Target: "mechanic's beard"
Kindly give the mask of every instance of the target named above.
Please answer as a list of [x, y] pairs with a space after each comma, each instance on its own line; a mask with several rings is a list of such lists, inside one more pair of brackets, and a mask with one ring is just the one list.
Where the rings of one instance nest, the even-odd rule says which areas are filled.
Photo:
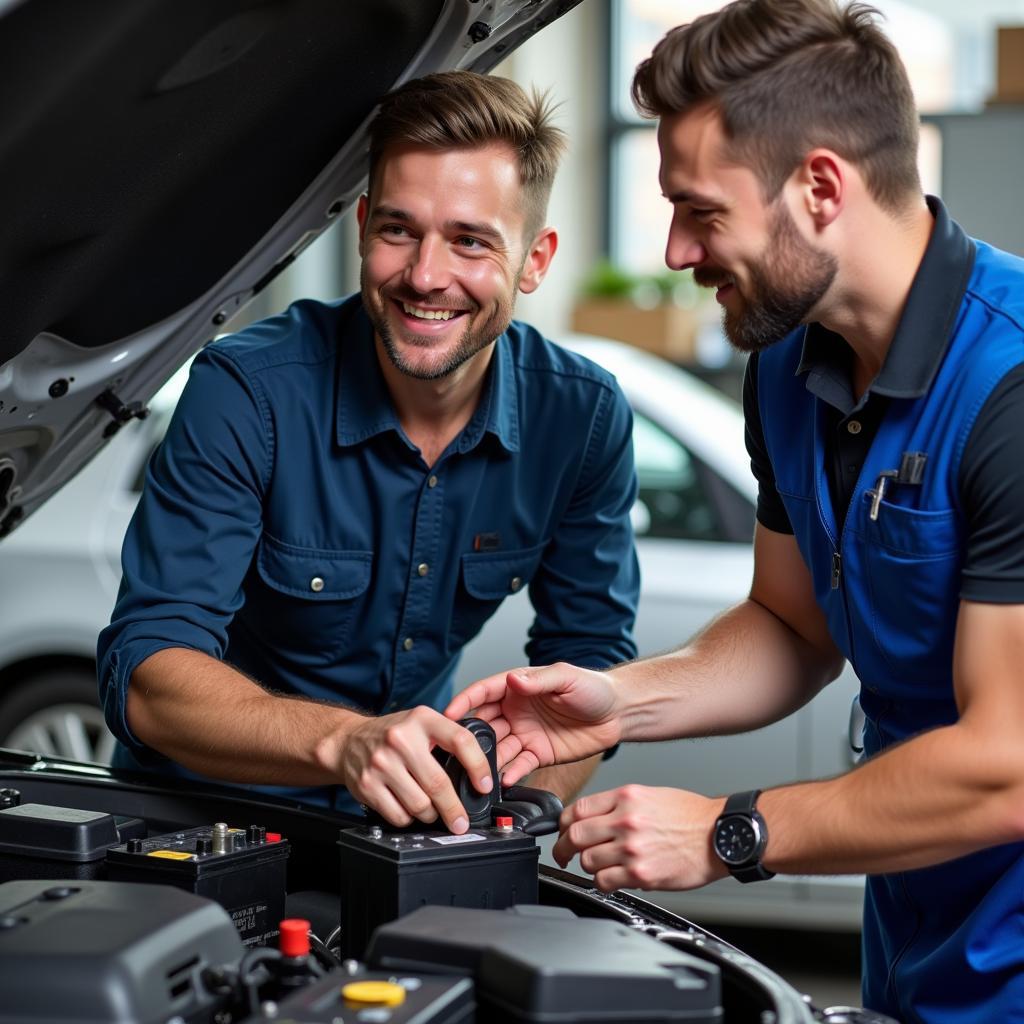
[[740, 294], [740, 308], [735, 311], [724, 309], [723, 325], [726, 336], [735, 349], [745, 352], [758, 352], [779, 341], [809, 319], [811, 312], [825, 294], [836, 277], [838, 265], [835, 257], [814, 247], [801, 236], [789, 212], [780, 204], [764, 256], [750, 268], [750, 280], [753, 294], [749, 300]]
[[[396, 340], [394, 331], [385, 314], [385, 304], [400, 296], [377, 292], [378, 305], [368, 300], [365, 278], [361, 281], [364, 307], [391, 363], [402, 374], [420, 380], [438, 380], [453, 374], [459, 367], [496, 340], [508, 327], [513, 316], [514, 302], [511, 298], [499, 299], [494, 310], [483, 323], [475, 327], [469, 322], [457, 342], [435, 363], [412, 362], [406, 358]], [[428, 302], [440, 306], [447, 305], [442, 298], [403, 296], [410, 301]], [[432, 346], [414, 338], [408, 338], [407, 345], [428, 352]], [[470, 321], [476, 310], [468, 310], [466, 320]], [[518, 287], [519, 277], [517, 273], [512, 296]]]

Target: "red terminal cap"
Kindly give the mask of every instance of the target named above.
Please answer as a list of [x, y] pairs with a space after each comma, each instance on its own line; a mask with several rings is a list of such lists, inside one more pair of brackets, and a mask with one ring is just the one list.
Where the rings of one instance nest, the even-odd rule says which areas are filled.
[[510, 829], [513, 827], [514, 821], [511, 816], [498, 816], [496, 819], [496, 826], [499, 828], [506, 828]]
[[267, 843], [276, 843], [281, 841], [282, 837], [280, 833], [272, 832], [267, 832], [265, 838]]
[[280, 928], [279, 947], [282, 954], [288, 957], [308, 956], [310, 951], [309, 933], [310, 921], [303, 919], [285, 919], [280, 922]]

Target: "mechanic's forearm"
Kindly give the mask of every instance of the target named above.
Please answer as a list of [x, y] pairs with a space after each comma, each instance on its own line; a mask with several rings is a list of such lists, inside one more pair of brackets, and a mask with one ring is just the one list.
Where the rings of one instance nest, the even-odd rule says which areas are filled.
[[991, 846], [1024, 839], [1024, 762], [1018, 737], [997, 738], [983, 735], [963, 719], [959, 723], [924, 733], [874, 758], [845, 775], [830, 780], [783, 787], [764, 792], [757, 803], [768, 827], [769, 841], [764, 861], [767, 867], [778, 872], [805, 874], [883, 873], [925, 867]]
[[767, 725], [800, 708], [841, 671], [842, 659], [832, 650], [822, 650], [812, 645], [759, 603], [748, 598], [719, 616], [691, 641], [677, 650], [618, 667], [611, 674], [620, 687], [622, 741], [647, 741], [737, 733]]
[[174, 648], [161, 650], [144, 661], [132, 675], [127, 697], [127, 715], [130, 729], [144, 743], [191, 770], [225, 781], [288, 785], [316, 785], [340, 782], [336, 768], [347, 733], [364, 717], [347, 709], [272, 694], [228, 665], [194, 650]]
[[596, 755], [580, 761], [552, 766], [536, 770], [524, 779], [520, 784], [554, 793], [566, 805], [576, 797], [595, 772], [601, 761], [603, 755]]

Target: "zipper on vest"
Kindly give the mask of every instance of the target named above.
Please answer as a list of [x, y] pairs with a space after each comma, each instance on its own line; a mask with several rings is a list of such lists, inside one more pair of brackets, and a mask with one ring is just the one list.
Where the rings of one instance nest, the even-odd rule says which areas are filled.
[[838, 590], [840, 585], [842, 569], [841, 562], [841, 557], [838, 551], [834, 551], [832, 555], [831, 568], [831, 590]]

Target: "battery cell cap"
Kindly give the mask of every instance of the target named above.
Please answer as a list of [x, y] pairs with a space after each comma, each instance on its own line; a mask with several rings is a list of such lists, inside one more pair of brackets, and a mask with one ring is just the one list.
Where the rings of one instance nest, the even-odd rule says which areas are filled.
[[497, 816], [495, 822], [497, 827], [502, 830], [507, 831], [512, 831], [514, 822], [512, 816]]
[[282, 837], [280, 833], [272, 832], [266, 832], [265, 837], [265, 841], [268, 843], [277, 843], [281, 841]]
[[281, 921], [279, 926], [280, 930], [279, 947], [282, 954], [288, 957], [308, 956], [310, 951], [309, 933], [310, 921], [303, 919], [286, 919]]
[[362, 1006], [397, 1006], [402, 1004], [406, 997], [406, 989], [401, 985], [388, 981], [367, 981], [351, 982], [342, 987], [341, 993], [344, 999], [350, 1003]]

